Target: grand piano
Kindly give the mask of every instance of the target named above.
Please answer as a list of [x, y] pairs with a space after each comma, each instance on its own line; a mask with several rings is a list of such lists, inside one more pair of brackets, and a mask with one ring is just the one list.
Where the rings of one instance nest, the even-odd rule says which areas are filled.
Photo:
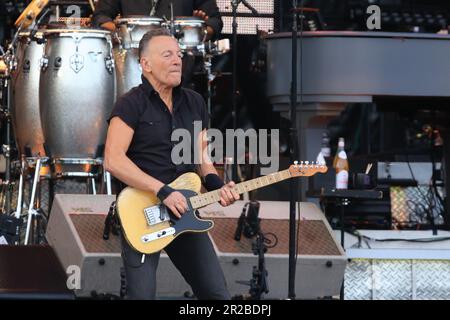
[[[387, 103], [391, 101], [414, 104], [425, 101], [441, 107], [450, 106], [450, 36], [437, 34], [369, 32], [325, 31], [303, 32], [302, 49], [302, 69], [299, 62], [297, 71], [298, 85], [298, 101], [303, 100], [302, 106], [298, 105], [297, 125], [300, 142], [300, 156], [301, 160], [314, 159], [320, 149], [320, 142], [312, 143], [310, 128], [321, 122], [325, 124], [333, 117], [338, 115], [348, 103]], [[291, 32], [267, 35], [268, 97], [275, 110], [288, 117], [290, 109], [290, 92], [292, 68], [292, 52]], [[450, 168], [450, 130], [446, 130], [444, 138], [447, 168]], [[446, 171], [446, 183], [450, 183], [450, 170]], [[447, 208], [450, 208], [449, 191], [447, 187]], [[298, 55], [300, 60], [300, 39], [297, 39]], [[302, 181], [302, 189], [306, 189], [305, 181]], [[302, 98], [300, 94], [301, 86], [303, 91]]]
[[[298, 93], [303, 78], [303, 101], [307, 103], [324, 102], [372, 102], [376, 96], [441, 97], [450, 98], [450, 40], [449, 35], [403, 33], [327, 31], [303, 32], [303, 68], [298, 70]], [[289, 104], [291, 73], [291, 33], [280, 33], [267, 36], [268, 80], [269, 78], [268, 95], [274, 105]], [[299, 49], [301, 40], [297, 39]]]

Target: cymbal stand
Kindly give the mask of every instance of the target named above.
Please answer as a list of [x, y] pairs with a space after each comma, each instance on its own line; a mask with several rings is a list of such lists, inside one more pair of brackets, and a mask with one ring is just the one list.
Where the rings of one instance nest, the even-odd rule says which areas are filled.
[[[207, 106], [208, 114], [211, 115], [212, 113], [212, 82], [215, 79], [216, 75], [212, 73], [212, 62], [213, 54], [208, 53], [204, 52], [203, 57], [204, 67], [206, 72], [207, 90]], [[211, 123], [211, 118], [209, 121], [209, 126]]]
[[12, 83], [11, 78], [12, 73], [16, 68], [17, 64], [15, 54], [15, 49], [18, 39], [19, 34], [23, 28], [24, 20], [19, 26], [6, 52], [3, 56], [7, 67], [5, 79], [2, 89], [6, 93], [2, 98], [6, 103], [4, 107], [1, 111], [6, 122], [6, 131], [4, 144], [2, 146], [2, 151], [5, 157], [6, 166], [5, 171], [5, 179], [4, 183], [5, 191], [5, 213], [10, 214], [11, 212], [12, 191], [11, 189], [12, 185], [11, 178], [11, 152], [12, 148], [11, 141], [11, 131], [12, 127], [11, 122]]
[[23, 183], [25, 172], [25, 160], [23, 156], [22, 155], [20, 172], [19, 183], [18, 196], [17, 201], [17, 205], [16, 207], [15, 218], [19, 220], [22, 212], [23, 196]]

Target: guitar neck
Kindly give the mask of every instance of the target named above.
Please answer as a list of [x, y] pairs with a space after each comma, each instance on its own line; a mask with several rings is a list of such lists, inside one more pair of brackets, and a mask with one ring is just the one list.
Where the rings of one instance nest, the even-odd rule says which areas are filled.
[[[291, 178], [291, 172], [287, 169], [279, 172], [257, 178], [247, 181], [236, 184], [233, 189], [239, 194], [251, 191]], [[195, 196], [189, 198], [191, 205], [193, 209], [197, 209], [208, 205], [212, 203], [220, 201], [220, 190], [215, 190], [210, 192], [209, 192]]]

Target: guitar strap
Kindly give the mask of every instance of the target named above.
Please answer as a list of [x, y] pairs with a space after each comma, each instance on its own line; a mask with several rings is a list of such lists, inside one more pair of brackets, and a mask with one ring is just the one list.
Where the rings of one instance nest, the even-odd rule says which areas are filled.
[[121, 227], [120, 222], [118, 215], [116, 211], [116, 201], [113, 201], [110, 207], [106, 218], [105, 219], [103, 237], [104, 240], [108, 240], [111, 232], [112, 232], [113, 235], [118, 236], [121, 231]]

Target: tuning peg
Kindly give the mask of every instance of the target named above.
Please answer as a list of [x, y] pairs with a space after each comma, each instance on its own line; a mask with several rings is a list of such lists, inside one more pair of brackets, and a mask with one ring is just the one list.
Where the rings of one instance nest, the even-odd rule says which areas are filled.
[[309, 164], [309, 161], [305, 161], [306, 166], [310, 165]]
[[298, 161], [294, 161], [294, 165], [297, 166], [298, 165]]

